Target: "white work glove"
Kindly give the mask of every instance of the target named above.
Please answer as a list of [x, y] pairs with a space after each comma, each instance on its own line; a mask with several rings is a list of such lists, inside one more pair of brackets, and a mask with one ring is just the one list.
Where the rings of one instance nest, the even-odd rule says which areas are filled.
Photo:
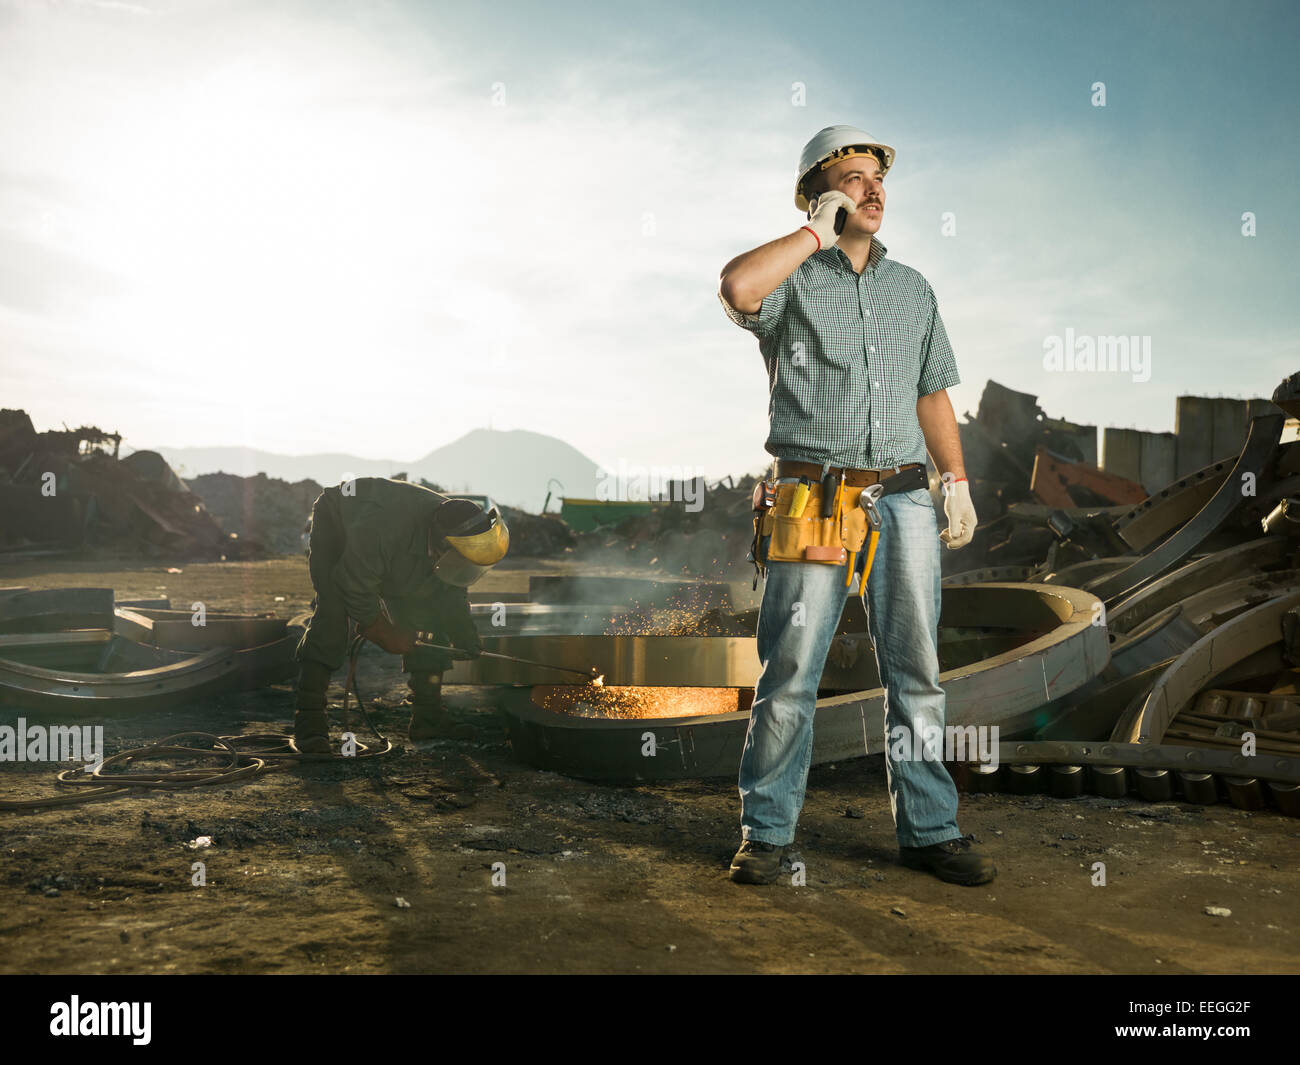
[[940, 532], [940, 539], [951, 549], [958, 549], [970, 543], [977, 525], [977, 518], [970, 495], [969, 484], [966, 479], [944, 484], [944, 509], [949, 522], [949, 528]]
[[841, 237], [833, 230], [838, 209], [843, 208], [850, 214], [857, 212], [857, 205], [850, 196], [836, 190], [831, 190], [814, 199], [811, 204], [812, 214], [805, 227], [813, 231], [820, 243], [820, 250], [833, 247]]

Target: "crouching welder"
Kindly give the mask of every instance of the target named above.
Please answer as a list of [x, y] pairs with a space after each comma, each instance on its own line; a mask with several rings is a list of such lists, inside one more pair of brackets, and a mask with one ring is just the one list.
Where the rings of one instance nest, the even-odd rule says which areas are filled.
[[330, 754], [326, 695], [331, 674], [343, 665], [349, 645], [349, 618], [356, 623], [359, 633], [389, 652], [403, 655], [403, 669], [408, 673], [412, 711], [408, 734], [414, 742], [438, 736], [446, 722], [441, 699], [441, 674], [452, 665], [452, 655], [416, 644], [431, 643], [455, 646], [475, 657], [482, 649], [472, 618], [466, 589], [506, 555], [510, 533], [496, 508], [486, 511], [471, 500], [451, 498], [411, 483], [378, 478], [361, 478], [325, 489], [314, 504], [309, 545], [309, 572], [315, 593], [312, 616], [297, 649], [299, 678], [294, 729], [295, 744], [302, 753]]

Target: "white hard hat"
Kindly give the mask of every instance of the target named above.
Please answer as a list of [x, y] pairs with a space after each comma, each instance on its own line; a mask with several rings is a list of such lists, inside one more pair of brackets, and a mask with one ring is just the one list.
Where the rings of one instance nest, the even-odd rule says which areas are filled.
[[795, 191], [795, 204], [798, 209], [806, 212], [809, 208], [809, 202], [803, 191], [804, 182], [814, 173], [849, 157], [863, 153], [867, 149], [876, 149], [883, 158], [880, 172], [882, 177], [891, 168], [896, 153], [893, 148], [877, 142], [867, 133], [855, 127], [841, 124], [823, 128], [807, 143], [801, 153]]

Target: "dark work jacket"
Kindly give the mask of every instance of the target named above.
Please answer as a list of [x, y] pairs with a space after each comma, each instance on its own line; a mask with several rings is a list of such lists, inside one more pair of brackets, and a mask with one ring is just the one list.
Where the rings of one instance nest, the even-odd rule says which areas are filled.
[[333, 580], [344, 601], [348, 615], [365, 628], [379, 616], [381, 597], [394, 614], [409, 618], [419, 615], [469, 615], [466, 589], [443, 582], [433, 574], [429, 552], [429, 534], [434, 512], [448, 497], [418, 485], [381, 478], [361, 478], [325, 490], [337, 505], [345, 537], [344, 551], [333, 570]]

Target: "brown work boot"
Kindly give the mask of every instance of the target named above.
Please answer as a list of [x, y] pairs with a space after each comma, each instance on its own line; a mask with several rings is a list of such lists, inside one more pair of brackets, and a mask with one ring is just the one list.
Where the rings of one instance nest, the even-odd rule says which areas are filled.
[[408, 726], [408, 737], [412, 742], [417, 743], [447, 736], [449, 732], [449, 725], [445, 712], [439, 703], [436, 707], [426, 703], [413, 703], [411, 715]]
[[302, 754], [332, 754], [328, 733], [327, 692], [331, 671], [324, 665], [310, 661], [300, 663], [300, 669], [297, 696], [297, 706], [294, 722], [294, 747]]
[[926, 870], [942, 880], [965, 886], [974, 886], [987, 883], [996, 877], [996, 869], [991, 859], [972, 852], [972, 843], [968, 838], [960, 837], [924, 847], [900, 847], [901, 864], [909, 868]]
[[756, 840], [744, 840], [731, 863], [729, 874], [732, 881], [737, 883], [766, 885], [774, 882], [780, 874], [787, 848]]
[[430, 673], [411, 673], [408, 681], [411, 693], [408, 701], [412, 709], [407, 735], [413, 744], [437, 739], [464, 738], [473, 734], [473, 730], [467, 726], [456, 724], [448, 718], [441, 697], [441, 675]]
[[306, 710], [298, 709], [295, 714], [294, 727], [294, 746], [301, 754], [321, 754], [328, 755], [332, 753], [328, 732], [328, 717], [326, 711]]

